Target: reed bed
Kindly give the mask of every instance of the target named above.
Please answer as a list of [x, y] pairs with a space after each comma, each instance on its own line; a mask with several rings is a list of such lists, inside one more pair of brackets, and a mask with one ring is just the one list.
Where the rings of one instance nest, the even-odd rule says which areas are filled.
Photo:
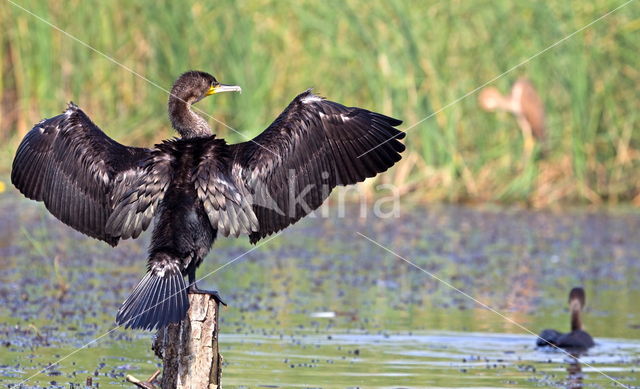
[[[507, 114], [492, 114], [480, 111], [475, 94], [463, 96], [622, 4], [621, 0], [523, 2], [466, 0], [437, 1], [323, 2], [218, 1], [214, 2], [128, 1], [89, 2], [74, 0], [64, 2], [18, 1], [19, 4], [167, 90], [178, 74], [190, 68], [213, 72], [221, 81], [244, 86], [243, 95], [205, 99], [198, 107], [240, 132], [235, 132], [211, 120], [218, 134], [236, 142], [255, 135], [267, 126], [296, 94], [310, 87], [322, 95], [346, 104], [367, 107], [405, 120], [407, 155], [394, 169], [377, 180], [397, 184], [401, 193], [416, 200], [462, 202], [520, 202], [538, 206], [581, 202], [593, 204], [631, 202], [639, 206], [640, 160], [640, 71], [638, 65], [640, 46], [640, 4], [633, 2], [493, 82], [504, 93], [518, 76], [527, 76], [539, 89], [547, 110], [548, 138], [529, 159], [523, 156], [523, 140], [514, 118]], [[110, 136], [126, 144], [147, 145], [172, 135], [165, 112], [167, 93], [6, 1], [1, 2], [0, 19], [4, 31], [0, 38], [0, 137], [3, 141], [0, 170], [7, 171], [20, 138], [40, 119], [61, 112], [66, 101], [75, 100]], [[374, 195], [375, 183], [363, 187]]]

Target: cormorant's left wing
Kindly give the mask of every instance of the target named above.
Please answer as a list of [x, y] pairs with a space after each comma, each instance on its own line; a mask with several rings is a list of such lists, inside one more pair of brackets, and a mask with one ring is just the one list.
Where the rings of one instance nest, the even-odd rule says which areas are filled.
[[324, 99], [306, 91], [296, 97], [272, 124], [252, 141], [231, 145], [232, 170], [231, 175], [239, 189], [245, 197], [250, 198], [259, 224], [258, 230], [249, 234], [252, 244], [264, 237], [287, 227], [319, 207], [335, 186], [354, 184], [385, 171], [401, 159], [400, 153], [406, 148], [399, 141], [405, 134], [393, 127], [400, 125], [401, 121], [381, 114], [354, 107], [348, 107]]

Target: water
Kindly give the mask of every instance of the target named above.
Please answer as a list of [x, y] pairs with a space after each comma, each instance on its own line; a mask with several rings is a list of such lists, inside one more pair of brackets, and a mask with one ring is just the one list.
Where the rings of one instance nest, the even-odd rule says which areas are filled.
[[[357, 218], [358, 209], [348, 209], [346, 218], [310, 218], [248, 254], [240, 256], [253, 247], [245, 240], [220, 239], [198, 273], [200, 277], [233, 260], [237, 260], [207, 278], [201, 286], [218, 289], [230, 306], [222, 311], [220, 346], [224, 359], [223, 382], [225, 387], [319, 387], [326, 388], [383, 387], [613, 387], [615, 382], [640, 388], [640, 238], [640, 213], [632, 210], [538, 212], [508, 209], [418, 205], [403, 209], [400, 218], [383, 220]], [[115, 249], [75, 232], [49, 216], [42, 206], [24, 199], [10, 189], [0, 196], [0, 384], [7, 386], [21, 382], [57, 360], [67, 357], [57, 365], [25, 382], [22, 387], [83, 388], [88, 378], [101, 388], [132, 387], [123, 381], [126, 373], [145, 379], [160, 366], [150, 349], [152, 333], [113, 329], [115, 311], [144, 272], [148, 233], [138, 241], [124, 241]], [[512, 322], [538, 333], [542, 328], [568, 329], [567, 292], [578, 284], [587, 290], [586, 329], [596, 338], [597, 346], [581, 357], [581, 374], [566, 354], [534, 348], [535, 337]], [[359, 236], [356, 231], [374, 239], [406, 259], [499, 312], [504, 318], [471, 300], [417, 268]], [[100, 337], [84, 349], [76, 349]]]

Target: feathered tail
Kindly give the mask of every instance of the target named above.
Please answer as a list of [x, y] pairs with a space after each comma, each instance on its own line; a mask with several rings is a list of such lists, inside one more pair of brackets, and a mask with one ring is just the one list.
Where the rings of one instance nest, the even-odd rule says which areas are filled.
[[150, 269], [138, 284], [120, 308], [116, 317], [116, 323], [127, 328], [152, 330], [162, 328], [171, 323], [177, 323], [184, 318], [189, 307], [189, 303], [187, 295], [187, 284], [177, 266], [173, 263], [166, 261], [167, 258], [152, 258]]

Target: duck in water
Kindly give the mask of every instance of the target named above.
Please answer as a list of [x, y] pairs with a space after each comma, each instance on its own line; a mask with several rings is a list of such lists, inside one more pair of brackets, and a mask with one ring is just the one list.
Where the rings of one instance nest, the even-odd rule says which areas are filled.
[[223, 92], [240, 91], [240, 87], [221, 84], [212, 75], [198, 71], [190, 71], [180, 76], [172, 87], [168, 103], [169, 118], [173, 127], [182, 137], [165, 141], [152, 148], [129, 147], [116, 142], [99, 129], [79, 107], [71, 103], [63, 114], [39, 122], [25, 137], [19, 146], [12, 167], [11, 181], [26, 197], [42, 202], [55, 217], [78, 231], [114, 246], [122, 239], [136, 238], [155, 220], [147, 264], [147, 272], [123, 304], [116, 317], [116, 322], [127, 327], [146, 329], [160, 328], [183, 320], [189, 306], [187, 293], [209, 293], [220, 301], [218, 294], [199, 289], [196, 284], [196, 272], [218, 235], [238, 237], [246, 234], [252, 243], [292, 225], [320, 206], [336, 186], [355, 184], [386, 170], [400, 160], [404, 145], [398, 141], [405, 134], [395, 128], [401, 121], [366, 109], [344, 106], [306, 91], [297, 96], [269, 127], [251, 141], [230, 145], [214, 135], [206, 120], [192, 111], [192, 105], [207, 96]]
[[570, 291], [569, 298], [569, 302], [571, 314], [571, 332], [567, 333], [562, 333], [553, 329], [546, 329], [542, 331], [537, 339], [536, 344], [541, 347], [546, 346], [554, 346], [565, 349], [580, 350], [585, 350], [595, 345], [592, 336], [582, 329], [581, 313], [586, 301], [586, 295], [584, 289], [580, 287], [575, 287]]

